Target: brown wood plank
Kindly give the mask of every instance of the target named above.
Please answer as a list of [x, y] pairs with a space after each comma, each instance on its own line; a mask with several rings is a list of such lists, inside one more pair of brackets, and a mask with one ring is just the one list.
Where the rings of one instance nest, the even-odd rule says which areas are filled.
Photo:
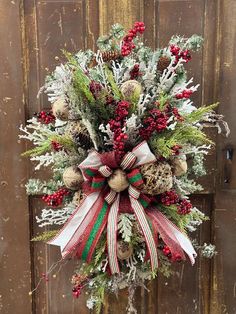
[[[24, 7], [26, 34], [27, 56], [27, 71], [28, 69], [27, 85], [28, 95], [27, 93], [28, 115], [32, 116], [33, 112], [49, 106], [46, 97], [41, 97], [38, 101], [36, 98], [39, 88], [44, 82], [45, 76], [51, 71], [63, 60], [61, 49], [65, 49], [71, 52], [75, 52], [81, 49], [84, 49], [85, 45], [93, 46], [93, 31], [96, 36], [96, 26], [95, 22], [92, 18], [91, 13], [94, 14], [94, 7], [83, 1], [50, 1], [24, 0]], [[82, 296], [79, 301], [72, 298], [71, 291], [70, 277], [73, 272], [75, 266], [75, 262], [70, 262], [60, 271], [60, 275], [50, 276], [48, 283], [42, 282], [37, 290], [34, 294], [34, 313], [72, 314], [73, 313], [88, 313], [85, 304], [85, 300]], [[34, 243], [33, 248], [34, 254], [33, 258], [34, 264], [34, 284], [36, 285], [43, 273], [46, 273], [50, 266], [60, 259], [59, 249], [55, 247], [51, 247], [40, 243]], [[33, 198], [31, 204], [32, 211], [33, 235], [44, 230], [37, 227], [35, 220], [36, 214], [39, 214], [39, 209], [44, 205], [37, 199]], [[38, 176], [39, 174], [31, 169], [31, 176]], [[85, 15], [86, 13], [87, 23], [85, 24]], [[85, 31], [87, 31], [87, 37]]]
[[[217, 188], [215, 200], [216, 208], [214, 217], [215, 221], [213, 226], [215, 235], [215, 241], [217, 246], [218, 254], [215, 259], [213, 278], [212, 280], [211, 313], [218, 314], [225, 313], [230, 314], [236, 312], [235, 292], [236, 282], [235, 260], [236, 252], [236, 236], [235, 238], [236, 222], [236, 163], [235, 147], [236, 139], [235, 108], [236, 91], [235, 87], [236, 81], [235, 73], [236, 69], [235, 60], [236, 55], [235, 50], [236, 23], [235, 19], [236, 9], [236, 2], [232, 0], [218, 1], [218, 26], [217, 47], [216, 51], [217, 57], [217, 65], [216, 72], [218, 76], [217, 84], [215, 88], [220, 102], [219, 112], [225, 115], [225, 119], [228, 121], [231, 131], [230, 138], [224, 138], [219, 136], [217, 142], [217, 155], [218, 157], [216, 183]], [[233, 148], [234, 152], [232, 160], [227, 160], [226, 155], [227, 146]]]
[[0, 173], [0, 195], [1, 203], [0, 212], [1, 216], [0, 221], [0, 265], [0, 312], [6, 314], [19, 313], [23, 313], [27, 314], [31, 313], [31, 298], [28, 294], [31, 289], [31, 268], [29, 238], [29, 214], [28, 203], [24, 187], [27, 171], [27, 161], [22, 159], [20, 155], [25, 149], [25, 143], [18, 141], [18, 128], [20, 123], [24, 123], [25, 118], [24, 95], [24, 82], [23, 59], [21, 25], [21, 11], [20, 0], [10, 1], [5, 0], [0, 2], [0, 33], [1, 45], [0, 72], [0, 139], [1, 146], [0, 155], [1, 164]]
[[114, 23], [119, 23], [123, 25], [127, 28], [131, 28], [135, 21], [143, 20], [143, 10], [144, 2], [140, 0], [99, 0], [99, 14], [100, 34], [106, 34]]

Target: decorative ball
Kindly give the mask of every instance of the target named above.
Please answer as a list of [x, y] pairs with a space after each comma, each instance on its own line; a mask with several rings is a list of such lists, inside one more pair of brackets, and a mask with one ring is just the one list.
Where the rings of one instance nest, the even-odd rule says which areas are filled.
[[164, 162], [154, 162], [156, 163], [151, 163], [140, 166], [140, 171], [144, 182], [140, 188], [141, 192], [152, 195], [155, 195], [163, 193], [171, 189], [173, 184], [173, 177], [171, 169], [171, 167], [168, 163]]
[[125, 260], [132, 256], [133, 252], [133, 247], [131, 243], [129, 243], [125, 242], [121, 240], [117, 242], [117, 255], [118, 259], [123, 260]]
[[174, 175], [177, 176], [177, 177], [182, 175], [186, 173], [188, 168], [188, 166], [186, 160], [185, 160], [181, 158], [174, 158], [172, 162], [172, 166]]
[[116, 192], [120, 192], [125, 190], [129, 185], [129, 183], [127, 179], [126, 174], [123, 170], [119, 169], [116, 169], [108, 180], [108, 184], [110, 187], [110, 188]]
[[121, 85], [121, 92], [125, 100], [131, 101], [139, 98], [139, 97], [142, 92], [142, 87], [140, 83], [138, 81], [134, 80], [129, 80], [125, 82]]
[[53, 115], [57, 118], [63, 121], [64, 121], [68, 120], [69, 114], [69, 110], [68, 105], [63, 98], [59, 98], [56, 102], [53, 103], [52, 108]]
[[73, 166], [66, 168], [63, 174], [63, 179], [65, 186], [69, 189], [73, 190], [77, 190], [80, 188], [83, 181], [84, 181], [83, 178], [81, 171], [76, 167]]

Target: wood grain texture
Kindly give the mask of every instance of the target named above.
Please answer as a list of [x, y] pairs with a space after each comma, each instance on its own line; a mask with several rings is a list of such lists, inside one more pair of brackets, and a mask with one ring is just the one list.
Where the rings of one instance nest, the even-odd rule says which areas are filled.
[[[221, 314], [222, 313], [230, 314], [236, 312], [236, 274], [235, 267], [236, 245], [236, 238], [235, 234], [236, 226], [236, 157], [235, 153], [236, 145], [235, 103], [236, 95], [236, 91], [235, 87], [236, 81], [235, 73], [236, 69], [235, 61], [236, 55], [235, 42], [236, 34], [236, 22], [235, 18], [236, 12], [236, 2], [232, 0], [218, 1], [217, 36], [217, 65], [216, 72], [218, 76], [215, 89], [220, 103], [219, 112], [225, 115], [225, 119], [228, 121], [231, 131], [230, 138], [225, 138], [218, 135], [217, 142], [217, 167], [218, 171], [216, 177], [217, 181], [216, 183], [217, 189], [215, 197], [215, 208], [213, 229], [218, 252], [219, 252], [214, 261], [214, 270], [212, 282], [212, 298], [211, 313]], [[226, 150], [227, 146], [233, 148], [234, 152], [232, 160], [226, 160]]]
[[31, 314], [31, 298], [28, 293], [31, 289], [31, 265], [29, 243], [29, 213], [28, 202], [25, 192], [24, 185], [26, 181], [27, 173], [27, 161], [22, 159], [20, 155], [25, 149], [25, 144], [18, 139], [18, 128], [20, 124], [25, 122], [24, 83], [22, 43], [21, 22], [21, 12], [20, 1], [9, 1], [5, 0], [0, 2], [0, 35], [1, 43], [0, 74], [0, 141], [1, 145], [0, 154], [1, 165], [0, 170], [0, 197], [1, 201], [0, 214], [0, 312], [5, 314], [20, 313]]
[[114, 23], [118, 23], [122, 24], [126, 28], [132, 27], [133, 23], [143, 19], [143, 11], [144, 1], [138, 0], [99, 0], [99, 16], [100, 34], [102, 35], [107, 34], [110, 28]]

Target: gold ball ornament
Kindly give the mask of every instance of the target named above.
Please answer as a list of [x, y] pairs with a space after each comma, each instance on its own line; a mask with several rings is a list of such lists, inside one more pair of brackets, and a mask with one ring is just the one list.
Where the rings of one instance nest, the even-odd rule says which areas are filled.
[[63, 179], [65, 186], [69, 189], [74, 190], [78, 190], [83, 182], [84, 181], [83, 178], [81, 171], [76, 167], [75, 166], [71, 166], [71, 167], [66, 168], [63, 174]]
[[138, 100], [140, 95], [142, 92], [142, 87], [140, 83], [138, 81], [134, 80], [129, 80], [125, 82], [121, 85], [121, 92], [125, 100], [131, 101]]
[[53, 115], [57, 118], [63, 121], [67, 121], [69, 116], [69, 110], [68, 105], [63, 98], [59, 98], [58, 100], [53, 103], [52, 108]]
[[177, 177], [182, 175], [186, 173], [188, 169], [188, 166], [186, 160], [185, 160], [181, 158], [174, 158], [172, 162], [172, 166], [174, 175], [177, 176]]
[[126, 174], [123, 170], [119, 169], [116, 169], [108, 180], [108, 185], [109, 185], [111, 189], [118, 193], [125, 190], [129, 185], [129, 183], [127, 179]]
[[125, 260], [132, 256], [133, 252], [133, 247], [131, 243], [123, 242], [125, 241], [121, 240], [117, 242], [117, 255], [118, 259], [123, 260]]
[[157, 195], [165, 192], [171, 189], [173, 185], [173, 177], [171, 169], [171, 167], [168, 163], [164, 162], [156, 162], [154, 163], [149, 163], [144, 165], [139, 168], [144, 182], [140, 188], [141, 192], [152, 195]]

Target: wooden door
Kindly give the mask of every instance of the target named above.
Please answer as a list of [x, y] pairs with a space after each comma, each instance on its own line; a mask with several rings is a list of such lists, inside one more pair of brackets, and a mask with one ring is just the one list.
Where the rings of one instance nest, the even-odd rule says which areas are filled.
[[[157, 280], [149, 285], [150, 292], [143, 290], [137, 290], [137, 303], [138, 313], [157, 314], [184, 314], [191, 313], [232, 314], [236, 312], [235, 253], [236, 196], [235, 152], [231, 159], [227, 159], [227, 149], [235, 149], [236, 125], [234, 121], [236, 92], [235, 38], [236, 30], [236, 2], [231, 0], [0, 0], [0, 37], [1, 41], [0, 60], [1, 79], [0, 90], [1, 98], [0, 133], [1, 147], [0, 156], [2, 163], [0, 181], [1, 190], [0, 251], [0, 312], [7, 314], [27, 314], [31, 313], [56, 314], [89, 313], [85, 305], [85, 297], [76, 300], [71, 297], [69, 279], [74, 266], [72, 261], [68, 262], [59, 273], [55, 272], [47, 284], [42, 283], [35, 294], [31, 296], [29, 292], [49, 266], [60, 258], [58, 248], [39, 244], [30, 244], [29, 239], [39, 232], [35, 222], [35, 216], [40, 212], [41, 202], [36, 198], [27, 199], [24, 190], [26, 178], [35, 174], [27, 161], [20, 158], [20, 153], [25, 150], [25, 144], [18, 141], [17, 134], [19, 124], [32, 116], [33, 112], [48, 106], [46, 98], [36, 99], [38, 89], [43, 84], [45, 75], [55, 67], [61, 59], [61, 48], [74, 52], [80, 49], [95, 47], [95, 41], [99, 34], [105, 33], [113, 23], [118, 22], [130, 27], [134, 21], [143, 20], [147, 29], [144, 40], [152, 47], [164, 46], [173, 34], [189, 35], [196, 33], [204, 36], [205, 42], [202, 52], [195, 55], [189, 67], [189, 76], [194, 75], [195, 81], [201, 84], [202, 88], [195, 97], [195, 102], [200, 105], [212, 103], [218, 99], [221, 103], [220, 111], [227, 116], [232, 133], [228, 140], [217, 137], [217, 150], [208, 158], [209, 168], [208, 175], [203, 179], [204, 193], [192, 196], [194, 203], [210, 217], [211, 221], [203, 224], [197, 235], [201, 242], [215, 241], [219, 253], [213, 261], [200, 258], [194, 267], [184, 264], [176, 267], [174, 276], [168, 280], [160, 276]], [[125, 313], [126, 301], [125, 291], [117, 298], [108, 296], [103, 312], [112, 314]]]

